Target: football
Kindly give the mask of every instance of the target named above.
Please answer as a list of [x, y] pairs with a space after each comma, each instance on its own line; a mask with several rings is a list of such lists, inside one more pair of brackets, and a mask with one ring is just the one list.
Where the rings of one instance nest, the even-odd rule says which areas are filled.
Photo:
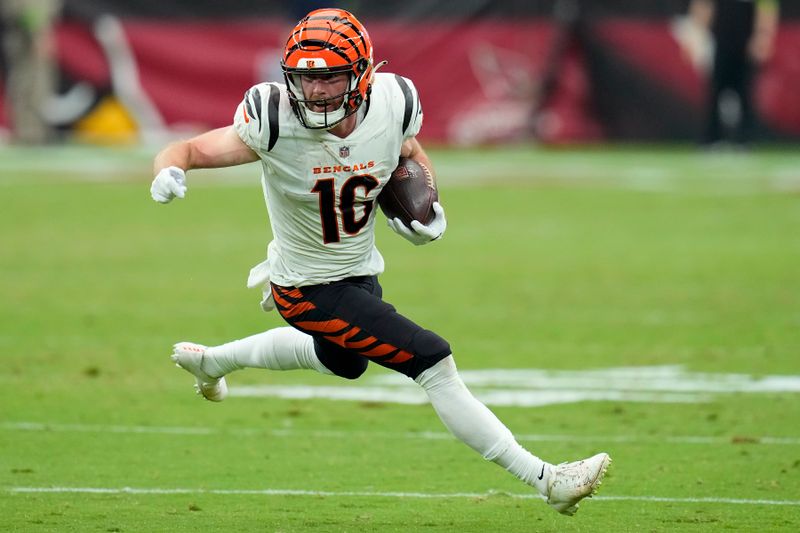
[[409, 228], [412, 220], [417, 220], [426, 225], [434, 219], [433, 203], [438, 201], [438, 192], [434, 177], [428, 168], [414, 160], [407, 158], [400, 158], [399, 163], [391, 175], [390, 179], [378, 196], [378, 203], [385, 216], [389, 219], [399, 218]]

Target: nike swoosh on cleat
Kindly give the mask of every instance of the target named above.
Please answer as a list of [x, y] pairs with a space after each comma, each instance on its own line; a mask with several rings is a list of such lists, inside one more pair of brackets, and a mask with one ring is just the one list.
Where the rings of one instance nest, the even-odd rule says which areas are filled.
[[539, 476], [538, 475], [538, 480], [542, 480], [543, 478], [545, 467], [545, 465], [543, 464], [541, 472]]

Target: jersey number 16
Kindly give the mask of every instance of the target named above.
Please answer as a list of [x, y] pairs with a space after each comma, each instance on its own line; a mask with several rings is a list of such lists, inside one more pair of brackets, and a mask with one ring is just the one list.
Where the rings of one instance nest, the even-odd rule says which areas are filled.
[[323, 240], [324, 244], [340, 242], [338, 219], [341, 215], [342, 227], [346, 233], [353, 235], [357, 234], [367, 223], [373, 207], [374, 200], [367, 200], [360, 203], [363, 207], [363, 215], [357, 219], [355, 210], [357, 189], [363, 186], [365, 196], [381, 182], [370, 174], [351, 176], [342, 186], [338, 195], [338, 207], [336, 202], [335, 178], [325, 178], [317, 180], [311, 191], [319, 194], [319, 207]]

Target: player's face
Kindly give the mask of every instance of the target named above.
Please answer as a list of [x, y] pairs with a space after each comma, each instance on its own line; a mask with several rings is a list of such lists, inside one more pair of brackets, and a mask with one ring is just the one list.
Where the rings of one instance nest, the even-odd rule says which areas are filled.
[[[321, 73], [319, 74], [304, 74], [300, 76], [303, 93], [305, 98], [315, 102], [307, 103], [307, 107], [314, 112], [330, 112], [336, 110], [342, 105], [343, 99], [343, 93], [348, 89], [349, 77], [349, 73]], [[332, 100], [326, 100], [333, 97], [338, 97]]]

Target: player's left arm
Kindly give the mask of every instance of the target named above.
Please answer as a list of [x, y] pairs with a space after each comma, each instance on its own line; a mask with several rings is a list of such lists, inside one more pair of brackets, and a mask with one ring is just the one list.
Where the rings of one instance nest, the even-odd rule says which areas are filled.
[[400, 156], [403, 157], [412, 159], [424, 165], [433, 175], [433, 169], [431, 161], [427, 154], [416, 137], [412, 137], [405, 140], [402, 145]]
[[[386, 220], [391, 229], [416, 245], [424, 244], [441, 238], [446, 230], [447, 224], [444, 209], [438, 201], [433, 203], [434, 218], [427, 226], [416, 220], [411, 221], [411, 228], [406, 227], [399, 218], [394, 220]], [[414, 160], [423, 165], [435, 176], [430, 159], [416, 137], [409, 137], [402, 143], [400, 156]]]
[[[395, 75], [397, 86], [395, 105], [397, 105], [397, 116], [403, 118], [403, 140], [399, 156], [414, 160], [423, 165], [435, 176], [430, 159], [416, 137], [421, 128], [423, 117], [422, 107], [416, 88], [410, 79]], [[441, 238], [445, 231], [447, 224], [444, 209], [439, 202], [434, 202], [432, 207], [435, 215], [433, 220], [427, 226], [416, 220], [411, 221], [411, 228], [407, 227], [399, 218], [386, 220], [391, 229], [416, 245], [421, 245]]]

